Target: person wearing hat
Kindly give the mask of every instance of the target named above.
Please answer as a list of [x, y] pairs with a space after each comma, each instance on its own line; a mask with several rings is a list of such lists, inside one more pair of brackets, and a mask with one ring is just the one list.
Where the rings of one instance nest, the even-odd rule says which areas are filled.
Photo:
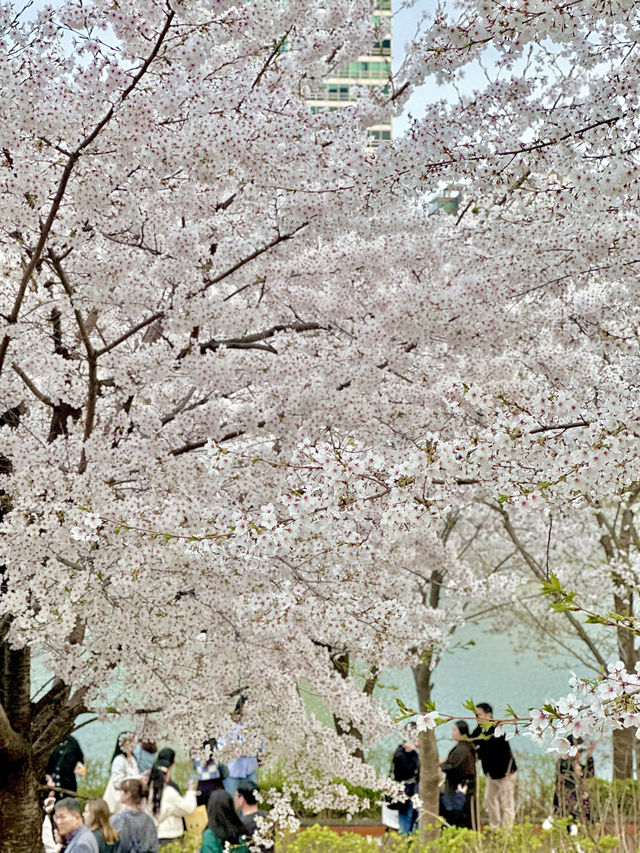
[[196, 799], [195, 780], [189, 780], [187, 792], [182, 796], [177, 786], [171, 780], [171, 774], [175, 759], [175, 751], [169, 748], [163, 748], [159, 752], [150, 772], [148, 804], [147, 808], [155, 823], [157, 830], [159, 845], [161, 847], [183, 836], [184, 827], [182, 818], [195, 810], [197, 803]]

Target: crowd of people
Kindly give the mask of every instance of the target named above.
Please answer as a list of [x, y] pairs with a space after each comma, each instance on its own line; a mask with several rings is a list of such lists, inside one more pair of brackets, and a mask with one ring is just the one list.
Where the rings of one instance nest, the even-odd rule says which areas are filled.
[[[439, 765], [443, 776], [439, 798], [439, 815], [447, 824], [475, 829], [480, 827], [476, 796], [476, 763], [479, 758], [486, 779], [485, 800], [490, 826], [494, 828], [512, 826], [515, 818], [515, 787], [517, 776], [517, 766], [509, 743], [504, 734], [497, 734], [493, 722], [493, 709], [487, 702], [476, 705], [476, 726], [472, 732], [465, 720], [459, 720], [452, 724], [451, 736], [455, 744], [446, 757], [440, 760]], [[403, 783], [406, 799], [391, 804], [391, 808], [398, 812], [398, 829], [403, 834], [410, 834], [417, 826], [418, 814], [411, 798], [418, 793], [420, 772], [418, 751], [412, 740], [405, 740], [395, 751], [392, 761], [392, 774], [396, 781]]]
[[[219, 765], [213, 758], [207, 762], [194, 761], [194, 777], [190, 779], [183, 795], [172, 778], [176, 752], [168, 746], [159, 750], [154, 742], [139, 742], [130, 731], [119, 734], [110, 767], [110, 775], [102, 798], [87, 800], [83, 809], [77, 797], [68, 796], [77, 790], [77, 776], [86, 774], [81, 747], [73, 737], [66, 738], [52, 754], [45, 779], [52, 790], [44, 803], [43, 853], [157, 853], [161, 847], [183, 836], [184, 819], [200, 808], [206, 817], [200, 853], [223, 853], [227, 842], [234, 853], [246, 853], [264, 812], [259, 809], [258, 757], [242, 755], [228, 765]], [[476, 725], [471, 732], [466, 720], [457, 720], [450, 731], [455, 746], [439, 762], [442, 778], [438, 813], [446, 824], [477, 829], [480, 825], [477, 800], [476, 764], [479, 759], [485, 778], [485, 801], [490, 828], [512, 827], [515, 817], [516, 760], [504, 734], [496, 732], [491, 705], [483, 703], [476, 706]], [[583, 780], [593, 775], [593, 744], [585, 750], [579, 742], [577, 756], [563, 755], [557, 761], [553, 814], [573, 820], [588, 819], [589, 807]], [[402, 834], [410, 834], [417, 828], [418, 814], [413, 798], [419, 793], [420, 762], [417, 748], [409, 737], [397, 747], [392, 759], [392, 776], [403, 785], [405, 798], [388, 806], [397, 813], [397, 827]], [[210, 742], [213, 749], [221, 743]]]
[[195, 813], [199, 806], [206, 819], [201, 849], [202, 853], [221, 853], [228, 842], [233, 853], [248, 853], [248, 845], [258, 827], [258, 818], [265, 814], [258, 807], [257, 758], [245, 755], [226, 766], [214, 762], [194, 762], [195, 773], [183, 795], [171, 777], [176, 757], [175, 751], [168, 747], [158, 750], [155, 743], [138, 741], [130, 731], [119, 735], [111, 762], [109, 778], [102, 798], [87, 800], [83, 808], [78, 798], [71, 795], [78, 790], [76, 776], [85, 773], [82, 752], [74, 737], [68, 737], [54, 751], [47, 768], [46, 783], [51, 788], [44, 804], [42, 835], [43, 853], [158, 853], [160, 848], [180, 838], [184, 831], [183, 819]]
[[[504, 734], [496, 732], [492, 707], [486, 703], [480, 703], [476, 708], [476, 725], [472, 732], [464, 719], [452, 723], [451, 736], [456, 745], [439, 762], [442, 777], [439, 796], [439, 816], [449, 825], [476, 829], [480, 827], [479, 811], [476, 796], [476, 766], [479, 759], [485, 778], [485, 803], [490, 828], [511, 827], [515, 819], [515, 797], [517, 774], [517, 766], [511, 747]], [[595, 775], [593, 758], [594, 744], [584, 745], [580, 739], [575, 741], [569, 737], [570, 746], [577, 750], [575, 755], [563, 754], [557, 759], [554, 788], [553, 816], [567, 820], [569, 828], [590, 818], [589, 797], [585, 781]], [[390, 809], [397, 811], [397, 825], [401, 834], [412, 833], [417, 825], [418, 814], [411, 798], [418, 794], [420, 766], [417, 748], [409, 738], [397, 747], [392, 760], [392, 774], [395, 780], [404, 784], [405, 799], [391, 804]], [[549, 818], [544, 823], [551, 825], [553, 819]]]

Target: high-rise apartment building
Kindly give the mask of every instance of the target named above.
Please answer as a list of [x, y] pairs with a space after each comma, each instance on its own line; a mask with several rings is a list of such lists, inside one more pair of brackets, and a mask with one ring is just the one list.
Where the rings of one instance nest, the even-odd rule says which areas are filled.
[[[381, 29], [384, 34], [373, 46], [369, 54], [361, 56], [355, 61], [346, 63], [338, 68], [331, 76], [326, 78], [319, 89], [308, 97], [312, 111], [339, 109], [353, 102], [353, 87], [365, 86], [378, 88], [382, 87], [384, 91], [389, 92], [389, 79], [391, 72], [391, 0], [377, 0], [374, 20], [376, 25], [383, 24]], [[385, 122], [371, 127], [368, 131], [372, 144], [375, 145], [381, 140], [391, 139], [391, 119]]]

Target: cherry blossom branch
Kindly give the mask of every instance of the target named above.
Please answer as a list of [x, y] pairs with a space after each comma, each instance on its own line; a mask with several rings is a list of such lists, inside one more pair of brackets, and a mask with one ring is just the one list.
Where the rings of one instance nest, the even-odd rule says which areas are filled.
[[205, 293], [212, 286], [220, 282], [263, 254], [269, 251], [276, 246], [291, 239], [302, 230], [309, 225], [309, 221], [306, 221], [291, 231], [284, 234], [279, 234], [271, 241], [267, 244], [257, 249], [228, 269], [213, 278], [206, 278], [204, 288], [190, 293], [188, 297], [193, 297]]
[[[81, 155], [98, 136], [114, 115], [116, 107], [112, 106], [103, 118], [88, 135], [84, 138], [68, 158], [63, 169], [47, 218], [41, 227], [38, 241], [24, 270], [12, 309], [7, 318], [8, 325], [13, 325], [17, 322], [29, 280], [40, 261], [67, 187], [71, 175]], [[171, 25], [175, 12], [170, 9], [164, 25], [152, 50], [131, 83], [121, 95], [120, 103], [124, 102], [140, 81], [159, 52]], [[11, 337], [6, 333], [0, 345], [0, 373], [2, 372]]]
[[586, 623], [591, 624], [602, 624], [610, 627], [621, 628], [629, 631], [635, 636], [640, 636], [640, 619], [635, 617], [611, 612], [605, 616], [582, 606], [576, 600], [577, 592], [567, 592], [562, 586], [557, 576], [551, 573], [547, 582], [543, 583], [543, 593], [555, 597], [551, 608], [558, 612], [574, 612], [583, 613], [587, 616]]
[[166, 316], [164, 311], [157, 311], [149, 317], [134, 326], [109, 344], [95, 351], [96, 357], [99, 357], [114, 349], [141, 330]]
[[21, 379], [29, 390], [44, 404], [55, 409], [55, 404], [49, 397], [39, 390], [35, 384], [21, 368], [14, 362], [12, 364], [12, 368]]
[[[68, 182], [74, 167], [80, 156], [80, 151], [76, 150], [69, 158], [64, 168], [47, 218], [40, 230], [40, 237], [23, 272], [11, 313], [7, 316], [7, 321], [11, 326], [17, 322], [28, 283], [42, 256], [43, 251], [66, 190]], [[6, 333], [0, 345], [0, 374], [2, 371], [7, 351], [10, 343], [11, 337]]]

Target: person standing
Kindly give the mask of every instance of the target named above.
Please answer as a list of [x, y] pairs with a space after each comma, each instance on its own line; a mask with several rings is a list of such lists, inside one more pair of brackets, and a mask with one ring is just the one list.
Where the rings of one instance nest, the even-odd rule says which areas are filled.
[[82, 809], [77, 799], [70, 797], [66, 797], [57, 801], [54, 808], [54, 816], [57, 829], [64, 843], [64, 853], [99, 853], [98, 845], [92, 831], [84, 825], [82, 817]]
[[[257, 785], [257, 775], [259, 764], [258, 756], [242, 754], [226, 766], [222, 781], [224, 788], [229, 794], [233, 795], [241, 780], [249, 780]], [[235, 709], [232, 715], [235, 725], [231, 733], [230, 740], [233, 743], [243, 744], [245, 740], [242, 733], [244, 724], [243, 719], [246, 697], [242, 695], [237, 700]], [[224, 736], [218, 740], [218, 746], [223, 746], [225, 742]]]
[[63, 789], [68, 793], [56, 792], [56, 800], [77, 791], [77, 784], [76, 775], [84, 775], [85, 771], [83, 752], [78, 742], [73, 736], [69, 735], [58, 744], [50, 756], [45, 772], [47, 779], [47, 783], [56, 788]]
[[444, 795], [445, 802], [453, 804], [459, 800], [461, 807], [458, 811], [454, 808], [448, 809], [449, 814], [445, 816], [448, 821], [454, 825], [475, 829], [474, 803], [476, 783], [476, 757], [474, 748], [469, 739], [469, 731], [468, 724], [463, 720], [457, 720], [452, 727], [452, 735], [455, 745], [446, 758], [440, 761], [440, 767], [445, 776]]
[[405, 793], [408, 799], [394, 807], [398, 812], [399, 832], [404, 835], [412, 833], [416, 827], [418, 814], [410, 798], [418, 793], [419, 785], [419, 755], [414, 743], [406, 740], [397, 747], [393, 755], [392, 762], [393, 779], [404, 784]]
[[117, 853], [158, 853], [158, 839], [154, 821], [143, 809], [143, 801], [148, 792], [144, 783], [140, 778], [124, 779], [120, 786], [120, 797], [123, 808], [119, 813], [111, 816], [110, 823], [119, 832], [119, 839], [117, 847]]
[[151, 769], [157, 757], [157, 746], [155, 741], [141, 741], [134, 747], [133, 756], [137, 763], [140, 774], [148, 773]]
[[259, 810], [256, 795], [259, 790], [258, 786], [250, 780], [241, 780], [233, 796], [234, 805], [246, 830], [246, 835], [251, 838], [256, 831], [256, 818], [266, 815], [265, 811]]
[[133, 755], [137, 740], [132, 732], [122, 732], [118, 737], [111, 764], [109, 780], [103, 794], [103, 798], [107, 804], [111, 813], [116, 815], [122, 808], [122, 802], [119, 794], [122, 782], [126, 779], [139, 778], [140, 772], [137, 763]]
[[87, 800], [84, 808], [83, 815], [85, 825], [92, 831], [97, 843], [99, 853], [115, 853], [119, 837], [118, 833], [109, 822], [110, 813], [106, 803], [102, 798]]
[[148, 810], [156, 824], [159, 846], [163, 846], [182, 837], [184, 828], [182, 817], [192, 814], [197, 805], [195, 788], [196, 784], [195, 780], [189, 780], [187, 792], [182, 797], [177, 785], [170, 779], [175, 760], [175, 751], [170, 748], [162, 748], [150, 771]]
[[207, 808], [209, 819], [209, 823], [203, 834], [201, 853], [225, 853], [228, 849], [232, 853], [248, 853], [248, 848], [246, 844], [246, 829], [235, 809], [232, 797], [226, 790], [213, 790]]
[[[504, 734], [495, 735], [495, 725], [484, 728], [479, 724], [471, 736], [475, 743], [476, 750], [486, 777], [485, 800], [491, 828], [511, 827], [515, 819], [515, 791], [517, 776], [517, 766], [510, 746]], [[487, 703], [481, 703], [476, 706], [476, 720], [480, 723], [493, 719], [493, 708]]]

